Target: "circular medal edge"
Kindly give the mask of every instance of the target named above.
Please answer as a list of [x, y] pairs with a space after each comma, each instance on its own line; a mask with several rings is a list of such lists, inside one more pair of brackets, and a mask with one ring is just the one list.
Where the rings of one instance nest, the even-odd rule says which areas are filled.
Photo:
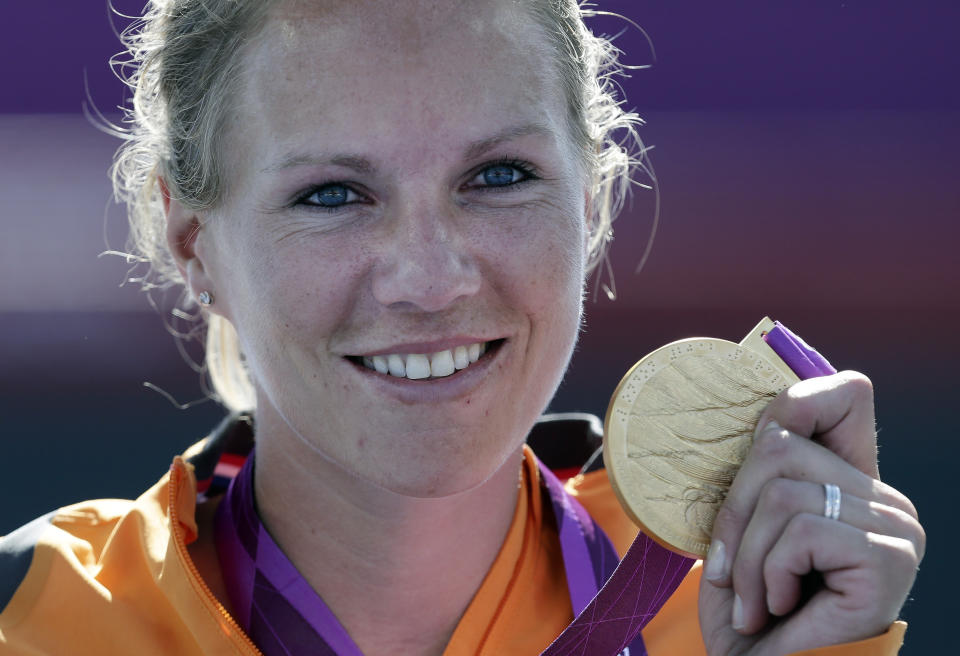
[[709, 544], [697, 545], [701, 548], [685, 549], [676, 543], [683, 541], [683, 536], [679, 535], [673, 538], [659, 533], [638, 517], [631, 504], [622, 491], [623, 482], [618, 479], [623, 475], [620, 469], [621, 458], [615, 454], [615, 446], [625, 445], [625, 439], [620, 439], [622, 431], [613, 427], [612, 416], [623, 391], [634, 379], [639, 369], [672, 348], [707, 342], [721, 345], [726, 349], [730, 347], [749, 352], [771, 367], [764, 357], [752, 349], [723, 339], [703, 337], [680, 339], [664, 345], [650, 352], [634, 364], [621, 379], [611, 397], [604, 420], [604, 432], [603, 451], [605, 466], [616, 497], [627, 514], [646, 535], [662, 546], [681, 555], [700, 559], [706, 556]]

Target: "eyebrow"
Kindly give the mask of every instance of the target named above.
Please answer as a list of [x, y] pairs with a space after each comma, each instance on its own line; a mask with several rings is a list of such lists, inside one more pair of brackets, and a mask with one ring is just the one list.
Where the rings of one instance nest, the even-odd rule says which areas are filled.
[[[277, 162], [261, 169], [262, 172], [275, 173], [294, 167], [310, 165], [334, 165], [355, 170], [362, 174], [375, 174], [376, 168], [370, 160], [362, 156], [350, 154], [338, 154], [327, 156], [320, 156], [304, 154], [289, 154]], [[464, 159], [469, 161], [481, 157], [501, 144], [525, 136], [533, 135], [540, 136], [554, 136], [554, 131], [544, 123], [535, 122], [516, 126], [511, 126], [492, 136], [472, 142], [464, 150]]]
[[522, 125], [509, 127], [494, 136], [476, 141], [467, 146], [464, 152], [464, 159], [471, 160], [479, 158], [502, 143], [525, 136], [533, 135], [538, 136], [553, 136], [554, 132], [548, 125], [541, 123], [530, 123]]
[[302, 154], [293, 154], [285, 157], [275, 164], [262, 168], [262, 172], [274, 173], [295, 167], [309, 165], [334, 165], [352, 169], [363, 174], [369, 174], [374, 172], [375, 168], [371, 161], [363, 156], [340, 154], [327, 157]]

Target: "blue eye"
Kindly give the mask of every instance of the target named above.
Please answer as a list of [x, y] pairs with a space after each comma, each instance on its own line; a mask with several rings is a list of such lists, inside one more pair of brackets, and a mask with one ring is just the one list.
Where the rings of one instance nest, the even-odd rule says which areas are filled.
[[331, 208], [335, 207], [339, 207], [348, 203], [351, 199], [352, 190], [341, 184], [330, 184], [315, 190], [308, 196], [303, 199], [306, 204]]
[[485, 168], [482, 173], [483, 179], [486, 185], [493, 187], [500, 187], [512, 185], [525, 179], [527, 175], [526, 172], [513, 165], [505, 164], [499, 164]]
[[476, 174], [469, 185], [479, 191], [487, 190], [492, 191], [505, 191], [514, 187], [518, 187], [529, 181], [540, 179], [535, 169], [528, 163], [522, 160], [505, 159], [490, 163]]

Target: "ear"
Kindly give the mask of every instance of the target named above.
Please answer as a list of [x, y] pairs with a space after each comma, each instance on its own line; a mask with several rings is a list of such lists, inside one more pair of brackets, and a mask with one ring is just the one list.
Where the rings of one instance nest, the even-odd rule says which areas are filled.
[[[186, 207], [176, 198], [171, 196], [168, 185], [164, 179], [160, 178], [159, 183], [166, 219], [166, 238], [168, 248], [189, 290], [196, 299], [201, 292], [206, 291], [215, 295], [217, 290], [205, 261], [206, 255], [202, 240], [203, 224], [200, 215], [195, 211]], [[217, 307], [221, 314], [224, 307], [220, 303]]]

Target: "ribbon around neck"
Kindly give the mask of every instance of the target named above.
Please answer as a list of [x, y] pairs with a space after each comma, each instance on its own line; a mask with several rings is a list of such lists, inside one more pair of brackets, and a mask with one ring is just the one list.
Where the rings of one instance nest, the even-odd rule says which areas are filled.
[[[301, 655], [363, 656], [360, 649], [324, 601], [310, 586], [274, 541], [259, 518], [255, 506], [253, 488], [254, 453], [252, 451], [230, 485], [216, 512], [214, 532], [223, 577], [237, 621], [266, 656], [297, 656]], [[612, 543], [577, 500], [570, 495], [552, 472], [538, 461], [542, 482], [548, 493], [556, 523], [572, 606], [576, 615], [583, 612], [615, 571], [619, 561]], [[638, 656], [646, 653], [637, 635], [631, 653]], [[656, 610], [644, 609], [651, 618]]]

